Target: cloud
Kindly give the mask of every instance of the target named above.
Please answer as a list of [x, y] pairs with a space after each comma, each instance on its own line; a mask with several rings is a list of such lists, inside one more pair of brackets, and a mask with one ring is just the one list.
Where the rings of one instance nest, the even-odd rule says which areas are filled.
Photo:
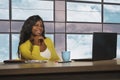
[[104, 2], [109, 2], [116, 3], [120, 3], [120, 0], [104, 0]]
[[16, 35], [12, 35], [12, 40], [14, 41], [18, 41], [19, 39], [19, 34], [14, 34]]
[[78, 3], [68, 3], [67, 10], [68, 10], [67, 14], [68, 18], [67, 16], [69, 22], [70, 21], [85, 21], [96, 22], [100, 22], [101, 18], [101, 6], [97, 4], [98, 5], [94, 4], [90, 4]]
[[115, 12], [120, 12], [120, 6], [116, 5], [104, 5], [104, 9], [109, 11], [112, 12], [117, 13]]
[[89, 57], [90, 59], [91, 55], [92, 51], [91, 53], [92, 49], [92, 36], [90, 35], [70, 35], [66, 38], [68, 39], [67, 42], [68, 45], [67, 46], [68, 48], [67, 49], [71, 51], [71, 56], [72, 60], [74, 58], [84, 58]]

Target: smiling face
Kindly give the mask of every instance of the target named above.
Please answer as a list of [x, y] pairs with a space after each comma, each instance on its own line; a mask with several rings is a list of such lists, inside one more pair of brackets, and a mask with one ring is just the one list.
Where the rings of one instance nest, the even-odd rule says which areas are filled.
[[42, 35], [43, 31], [43, 25], [42, 21], [37, 21], [36, 23], [32, 28], [32, 35], [37, 36]]

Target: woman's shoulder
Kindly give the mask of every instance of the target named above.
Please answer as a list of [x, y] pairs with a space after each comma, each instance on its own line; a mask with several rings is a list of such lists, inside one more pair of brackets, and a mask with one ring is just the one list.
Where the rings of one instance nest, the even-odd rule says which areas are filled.
[[45, 41], [51, 43], [52, 42], [51, 38], [47, 37], [46, 36]]
[[46, 36], [45, 40], [50, 40], [51, 42], [51, 38], [47, 37]]
[[30, 40], [28, 40], [26, 41], [20, 45], [21, 47], [24, 46], [30, 46], [31, 44]]

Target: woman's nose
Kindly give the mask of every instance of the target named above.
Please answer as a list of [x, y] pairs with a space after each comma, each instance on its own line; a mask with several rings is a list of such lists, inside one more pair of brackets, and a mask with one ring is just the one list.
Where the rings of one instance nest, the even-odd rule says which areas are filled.
[[37, 26], [37, 29], [42, 29], [42, 27], [41, 26]]

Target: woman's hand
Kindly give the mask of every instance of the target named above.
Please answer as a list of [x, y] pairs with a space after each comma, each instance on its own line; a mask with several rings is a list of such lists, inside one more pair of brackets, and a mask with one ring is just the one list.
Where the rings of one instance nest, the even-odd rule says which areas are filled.
[[32, 36], [32, 41], [33, 45], [41, 45], [43, 43], [44, 39], [44, 37], [40, 36]]

